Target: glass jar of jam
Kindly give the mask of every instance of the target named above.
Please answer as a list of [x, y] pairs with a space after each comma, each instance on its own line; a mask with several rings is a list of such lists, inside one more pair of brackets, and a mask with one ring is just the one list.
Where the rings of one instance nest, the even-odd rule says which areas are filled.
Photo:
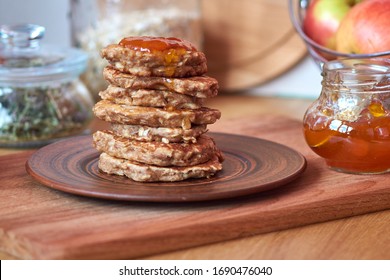
[[96, 100], [99, 99], [98, 95], [99, 91], [103, 90], [107, 87], [107, 83], [102, 77], [102, 73], [103, 69], [106, 65], [106, 61], [100, 58], [100, 50], [110, 44], [116, 44], [123, 38], [133, 36], [142, 36], [175, 37], [186, 40], [194, 44], [197, 49], [202, 49], [203, 35], [201, 17], [201, 5], [200, 0], [110, 0], [71, 0], [71, 14], [70, 12], [72, 40], [74, 46], [82, 49], [88, 53], [90, 58], [86, 72], [81, 77]]
[[327, 165], [334, 170], [348, 173], [369, 174], [384, 173], [390, 171], [390, 59], [380, 58], [376, 59], [350, 59], [330, 61], [324, 64], [322, 74], [322, 90], [320, 96], [308, 109], [304, 117], [304, 135], [307, 143], [314, 152], [325, 159]]

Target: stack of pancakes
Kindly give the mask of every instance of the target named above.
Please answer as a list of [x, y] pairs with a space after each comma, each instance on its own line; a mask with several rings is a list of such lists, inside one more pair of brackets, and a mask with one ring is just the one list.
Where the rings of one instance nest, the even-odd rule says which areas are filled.
[[174, 38], [148, 37], [130, 37], [124, 39], [118, 44], [110, 45], [101, 50], [101, 55], [110, 63], [103, 71], [104, 78], [109, 82], [108, 88], [99, 94], [102, 100], [96, 103], [93, 110], [97, 117], [111, 124], [110, 130], [98, 131], [93, 134], [94, 147], [100, 152], [99, 169], [109, 174], [124, 175], [136, 181], [150, 182], [157, 181], [179, 181], [191, 178], [210, 177], [222, 168], [222, 155], [211, 137], [205, 134], [208, 125], [217, 121], [220, 117], [220, 111], [203, 106], [204, 99], [218, 95], [218, 82], [213, 78], [206, 76], [207, 66], [206, 56], [188, 42]]

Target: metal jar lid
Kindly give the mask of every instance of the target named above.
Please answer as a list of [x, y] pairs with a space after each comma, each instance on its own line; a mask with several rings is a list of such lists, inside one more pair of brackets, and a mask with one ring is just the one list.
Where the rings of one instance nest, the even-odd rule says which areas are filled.
[[41, 40], [44, 36], [45, 28], [41, 26], [30, 24], [16, 25], [11, 26], [3, 25], [0, 26], [0, 85], [5, 85], [37, 83], [49, 82], [54, 80], [73, 79], [77, 78], [81, 73], [85, 71], [88, 57], [83, 51], [73, 48], [63, 48], [41, 44]]

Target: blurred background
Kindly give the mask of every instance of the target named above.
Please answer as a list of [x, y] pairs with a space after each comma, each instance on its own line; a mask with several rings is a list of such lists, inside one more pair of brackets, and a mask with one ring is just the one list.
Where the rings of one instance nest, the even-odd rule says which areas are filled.
[[[223, 63], [221, 68], [231, 72], [236, 83], [222, 81], [224, 90], [240, 94], [245, 90], [245, 94], [263, 96], [277, 96], [306, 98], [313, 99], [319, 95], [321, 87], [320, 83], [321, 79], [320, 70], [308, 56], [302, 45], [297, 47], [284, 38], [283, 32], [291, 32], [292, 28], [289, 22], [287, 10], [287, 0], [244, 0], [240, 1], [232, 0], [203, 0], [200, 5], [204, 17], [203, 26], [205, 34], [204, 48], [210, 64], [217, 63]], [[0, 24], [34, 23], [46, 27], [45, 43], [61, 46], [72, 46], [71, 24], [70, 20], [71, 0], [36, 0], [32, 1], [22, 0], [0, 0]], [[250, 73], [243, 71], [237, 71], [239, 66], [225, 65], [226, 61], [218, 56], [227, 45], [219, 45], [213, 30], [219, 37], [227, 36], [229, 40], [237, 41], [243, 39], [239, 44], [232, 43], [237, 47], [231, 54], [233, 61], [246, 52], [256, 52], [256, 48], [259, 47], [259, 53], [253, 53], [253, 57], [259, 58], [258, 67], [254, 63]], [[265, 57], [272, 63], [266, 66], [261, 59]], [[283, 47], [278, 54], [272, 52], [272, 48], [276, 49], [279, 47]], [[270, 45], [274, 37], [278, 45], [274, 46]], [[212, 72], [208, 75], [218, 77], [219, 73]], [[291, 61], [286, 62], [293, 54], [297, 52]], [[225, 26], [225, 30], [219, 29], [221, 24]], [[246, 83], [244, 78], [251, 76]], [[250, 43], [251, 49], [245, 50]], [[264, 56], [260, 57], [263, 51]], [[241, 85], [238, 81], [242, 81]]]

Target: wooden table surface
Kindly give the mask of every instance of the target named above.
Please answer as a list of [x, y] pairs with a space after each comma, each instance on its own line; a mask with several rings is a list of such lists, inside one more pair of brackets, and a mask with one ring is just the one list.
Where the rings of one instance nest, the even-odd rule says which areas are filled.
[[[389, 237], [390, 227], [390, 210], [378, 212], [290, 229], [252, 236], [235, 240], [197, 247], [148, 257], [147, 259], [390, 259]], [[209, 101], [207, 105], [221, 110], [223, 119], [227, 120], [252, 115], [276, 114], [290, 117], [296, 119], [301, 119], [306, 109], [312, 101], [300, 99], [276, 98], [246, 96], [242, 95], [222, 95]], [[18, 149], [0, 149], [0, 156], [25, 151]], [[103, 123], [95, 120], [91, 126], [93, 130], [102, 127]], [[14, 259], [14, 257], [0, 251], [0, 259]], [[0, 182], [2, 176], [0, 172]]]

